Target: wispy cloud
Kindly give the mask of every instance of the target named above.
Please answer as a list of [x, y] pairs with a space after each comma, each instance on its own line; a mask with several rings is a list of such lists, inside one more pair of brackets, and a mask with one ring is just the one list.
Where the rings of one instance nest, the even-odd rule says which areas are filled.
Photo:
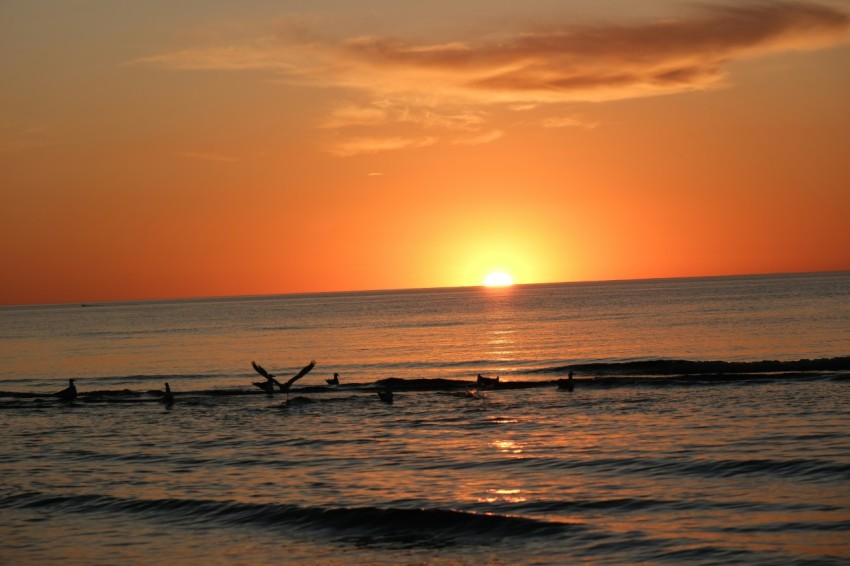
[[388, 114], [385, 109], [374, 106], [359, 106], [351, 104], [346, 104], [333, 110], [331, 114], [321, 125], [321, 127], [328, 128], [340, 128], [352, 126], [375, 125], [385, 123], [388, 119]]
[[347, 157], [364, 154], [371, 154], [380, 152], [410, 148], [420, 148], [435, 144], [437, 139], [433, 137], [406, 137], [394, 136], [392, 137], [354, 137], [334, 142], [326, 147], [329, 152], [341, 157]]
[[[492, 137], [495, 129], [488, 125], [487, 108], [524, 111], [552, 108], [558, 113], [540, 123], [545, 127], [592, 127], [592, 121], [558, 117], [564, 104], [671, 94], [714, 88], [728, 83], [727, 69], [734, 61], [780, 52], [817, 49], [847, 41], [850, 36], [850, 15], [834, 6], [801, 0], [795, 1], [706, 4], [684, 17], [638, 23], [587, 26], [573, 23], [552, 23], [512, 35], [501, 31], [499, 40], [458, 41], [433, 43], [378, 36], [331, 40], [299, 27], [297, 33], [280, 31], [224, 47], [196, 48], [142, 58], [136, 62], [178, 69], [236, 70], [263, 69], [276, 73], [280, 80], [348, 90], [352, 96], [360, 92], [361, 102], [338, 107], [321, 126], [328, 128], [405, 124], [424, 130], [466, 131], [468, 139]], [[374, 151], [417, 145], [426, 136], [375, 139], [351, 145]], [[337, 152], [351, 155], [352, 148]]]
[[496, 42], [469, 43], [419, 44], [388, 37], [364, 37], [343, 42], [341, 54], [351, 65], [360, 69], [400, 73], [396, 88], [402, 89], [406, 83], [422, 87], [426, 83], [484, 101], [539, 102], [597, 101], [704, 89], [716, 84], [724, 77], [726, 65], [735, 60], [789, 50], [816, 49], [847, 39], [850, 26], [848, 14], [831, 7], [807, 2], [760, 2], [738, 5], [706, 6], [690, 17], [638, 24], [597, 26], [552, 25]]
[[545, 118], [541, 121], [541, 125], [545, 128], [571, 128], [594, 129], [598, 127], [599, 123], [595, 121], [588, 120], [582, 117], [583, 116], [574, 116], [550, 117]]
[[417, 97], [395, 96], [397, 97], [376, 99], [364, 104], [345, 104], [335, 108], [321, 126], [327, 128], [337, 128], [353, 126], [369, 126], [387, 124], [409, 124], [424, 128], [473, 131], [479, 130], [487, 121], [486, 114], [482, 111], [467, 107], [458, 107], [450, 103], [438, 104], [432, 99], [424, 99]]
[[456, 145], [477, 145], [491, 143], [503, 137], [504, 132], [500, 130], [494, 130], [475, 135], [465, 136], [454, 139], [452, 143]]

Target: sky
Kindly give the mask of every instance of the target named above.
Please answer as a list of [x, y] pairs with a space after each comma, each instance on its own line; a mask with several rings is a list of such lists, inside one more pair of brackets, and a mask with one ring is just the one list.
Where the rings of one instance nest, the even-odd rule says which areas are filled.
[[461, 0], [412, 3], [386, 0], [236, 1], [0, 0], [0, 305], [481, 285], [487, 274], [502, 270], [523, 283], [849, 270], [850, 260], [850, 0], [737, 2], [656, 0]]

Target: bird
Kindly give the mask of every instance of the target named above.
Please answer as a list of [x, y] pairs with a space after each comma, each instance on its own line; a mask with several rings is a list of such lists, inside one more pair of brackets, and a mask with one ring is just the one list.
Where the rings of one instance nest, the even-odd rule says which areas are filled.
[[573, 371], [569, 371], [567, 380], [562, 378], [557, 380], [558, 390], [571, 392], [574, 390], [573, 375]]
[[254, 382], [254, 385], [265, 391], [271, 396], [274, 392], [274, 385], [278, 385], [279, 391], [286, 393], [288, 398], [290, 388], [294, 382], [301, 378], [311, 371], [315, 365], [315, 360], [313, 360], [301, 369], [298, 373], [283, 384], [276, 380], [274, 375], [269, 373], [260, 365], [252, 360], [252, 367], [261, 375], [268, 380], [265, 382]]
[[74, 384], [75, 379], [69, 379], [69, 386], [66, 388], [58, 392], [53, 394], [53, 395], [61, 400], [66, 401], [71, 401], [77, 397], [77, 392], [76, 388]]
[[168, 406], [172, 405], [174, 402], [174, 396], [170, 389], [169, 383], [165, 382], [165, 391], [162, 398], [163, 403]]
[[263, 390], [269, 395], [273, 395], [275, 383], [280, 387], [280, 384], [273, 375], [268, 372], [261, 366], [252, 361], [251, 364], [255, 371], [268, 380], [264, 382], [253, 382], [254, 385]]
[[500, 377], [490, 378], [484, 376], [478, 373], [477, 380], [477, 386], [489, 389], [493, 389], [497, 387], [499, 383]]
[[391, 389], [387, 388], [384, 390], [379, 390], [378, 393], [380, 400], [388, 404], [393, 404], [393, 393]]
[[326, 379], [327, 384], [330, 385], [339, 385], [340, 381], [339, 380], [339, 375], [338, 373], [334, 373], [334, 375], [332, 379]]

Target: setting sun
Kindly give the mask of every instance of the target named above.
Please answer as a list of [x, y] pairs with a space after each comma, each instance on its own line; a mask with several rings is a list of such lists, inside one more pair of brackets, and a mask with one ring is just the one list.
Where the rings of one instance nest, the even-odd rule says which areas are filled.
[[494, 272], [487, 275], [483, 282], [484, 286], [490, 287], [494, 287], [509, 286], [513, 284], [513, 278], [509, 274], [499, 271], [501, 272]]

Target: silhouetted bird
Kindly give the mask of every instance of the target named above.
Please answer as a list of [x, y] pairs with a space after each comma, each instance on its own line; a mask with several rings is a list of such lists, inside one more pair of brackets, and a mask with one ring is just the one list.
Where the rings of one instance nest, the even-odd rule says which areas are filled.
[[334, 375], [332, 379], [326, 379], [327, 384], [330, 385], [339, 385], [340, 381], [339, 380], [339, 375], [338, 373], [334, 373]]
[[558, 390], [567, 391], [571, 392], [574, 390], [573, 373], [574, 372], [570, 371], [567, 379], [558, 379], [557, 382]]
[[479, 387], [483, 387], [489, 389], [493, 389], [498, 386], [500, 377], [493, 378], [489, 378], [482, 375], [478, 373], [477, 379], [477, 383]]
[[54, 396], [64, 401], [71, 401], [77, 397], [77, 392], [76, 388], [74, 384], [75, 379], [69, 379], [69, 386], [66, 388], [54, 394]]
[[378, 395], [380, 400], [388, 404], [392, 404], [394, 399], [393, 392], [388, 387], [387, 389], [378, 391]]
[[171, 392], [169, 384], [166, 381], [165, 386], [165, 391], [162, 398], [162, 402], [166, 405], [171, 406], [174, 402], [174, 397], [172, 392]]
[[273, 375], [268, 372], [261, 366], [252, 361], [251, 364], [255, 371], [267, 379], [265, 382], [253, 382], [253, 385], [263, 390], [269, 395], [273, 395], [275, 384], [280, 385]]
[[298, 373], [283, 384], [276, 380], [274, 375], [269, 373], [261, 366], [252, 361], [252, 366], [258, 373], [266, 378], [267, 382], [254, 382], [254, 385], [267, 392], [267, 394], [272, 395], [274, 391], [274, 385], [276, 384], [281, 392], [286, 392], [288, 401], [289, 390], [293, 383], [304, 376], [312, 370], [316, 363], [314, 359], [307, 365], [302, 368]]

